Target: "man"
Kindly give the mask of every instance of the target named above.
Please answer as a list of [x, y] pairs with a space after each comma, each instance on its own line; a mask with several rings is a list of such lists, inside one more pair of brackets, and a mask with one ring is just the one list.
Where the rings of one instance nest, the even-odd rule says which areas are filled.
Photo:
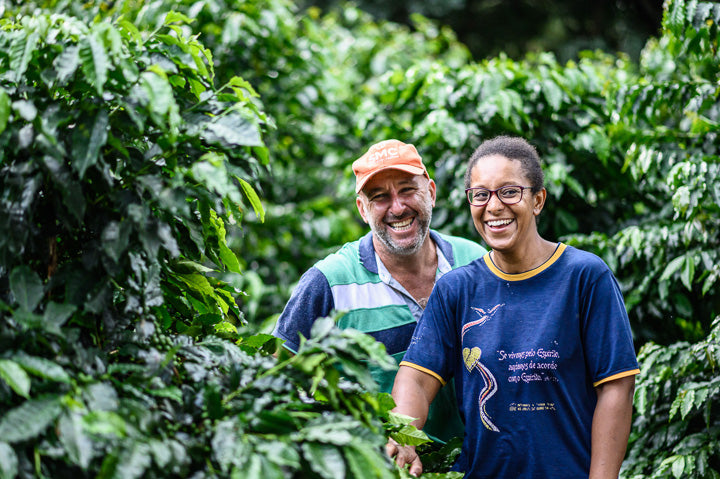
[[[362, 219], [370, 225], [371, 232], [358, 240], [344, 245], [339, 251], [318, 262], [302, 276], [272, 334], [286, 341], [283, 346], [295, 353], [299, 346], [299, 334], [309, 337], [313, 322], [319, 317], [328, 316], [332, 310], [347, 312], [338, 321], [339, 328], [353, 328], [369, 334], [385, 345], [387, 352], [400, 362], [437, 279], [451, 270], [475, 260], [485, 253], [484, 249], [472, 241], [440, 234], [429, 228], [436, 197], [436, 185], [430, 178], [419, 154], [413, 145], [390, 139], [376, 144], [352, 164], [356, 179], [357, 206]], [[425, 431], [436, 439], [446, 440], [463, 434], [452, 386], [443, 388], [432, 407]], [[390, 392], [396, 372], [377, 369], [370, 370], [383, 392]]]

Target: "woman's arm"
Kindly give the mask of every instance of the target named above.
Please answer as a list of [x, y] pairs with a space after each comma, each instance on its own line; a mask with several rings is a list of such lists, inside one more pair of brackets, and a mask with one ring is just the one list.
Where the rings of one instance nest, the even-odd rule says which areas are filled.
[[592, 424], [592, 433], [590, 479], [617, 479], [626, 450], [632, 419], [632, 408], [635, 380], [635, 376], [633, 375], [601, 384], [596, 388], [597, 396], [597, 401]]
[[[393, 385], [392, 395], [397, 406], [392, 411], [416, 418], [411, 424], [420, 429], [424, 426], [428, 416], [429, 406], [442, 385], [438, 379], [426, 373], [408, 366], [400, 366]], [[418, 477], [422, 472], [422, 464], [413, 446], [401, 446], [391, 438], [386, 445], [386, 452], [390, 457], [394, 457], [400, 467], [410, 464], [409, 474]]]

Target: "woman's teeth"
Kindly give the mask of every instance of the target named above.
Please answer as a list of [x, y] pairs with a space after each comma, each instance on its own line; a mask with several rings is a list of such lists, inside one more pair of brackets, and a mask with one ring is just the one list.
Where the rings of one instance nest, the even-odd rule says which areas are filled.
[[507, 219], [503, 220], [498, 220], [488, 221], [487, 224], [491, 227], [497, 227], [506, 225], [511, 223], [513, 221], [510, 219]]

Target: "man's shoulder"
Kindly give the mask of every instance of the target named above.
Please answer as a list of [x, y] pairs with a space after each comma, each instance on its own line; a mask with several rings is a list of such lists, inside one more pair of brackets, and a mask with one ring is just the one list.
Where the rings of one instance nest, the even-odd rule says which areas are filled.
[[314, 267], [322, 273], [327, 279], [331, 286], [339, 282], [344, 283], [360, 277], [364, 277], [371, 274], [363, 264], [360, 258], [360, 240], [346, 243], [337, 251], [327, 256], [316, 263]]
[[481, 245], [474, 241], [462, 237], [445, 234], [434, 231], [434, 233], [442, 241], [449, 245], [452, 250], [452, 254], [454, 261], [454, 268], [465, 265], [484, 255], [487, 251]]

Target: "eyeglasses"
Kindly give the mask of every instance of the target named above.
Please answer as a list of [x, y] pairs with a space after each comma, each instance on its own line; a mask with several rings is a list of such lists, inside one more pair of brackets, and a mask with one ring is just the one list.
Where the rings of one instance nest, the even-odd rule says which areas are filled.
[[495, 193], [498, 199], [505, 205], [511, 205], [519, 203], [522, 199], [524, 189], [531, 189], [532, 187], [519, 186], [515, 185], [508, 185], [495, 190], [491, 190], [484, 188], [468, 188], [465, 190], [468, 202], [473, 206], [479, 207], [484, 206], [490, 201], [493, 193]]

